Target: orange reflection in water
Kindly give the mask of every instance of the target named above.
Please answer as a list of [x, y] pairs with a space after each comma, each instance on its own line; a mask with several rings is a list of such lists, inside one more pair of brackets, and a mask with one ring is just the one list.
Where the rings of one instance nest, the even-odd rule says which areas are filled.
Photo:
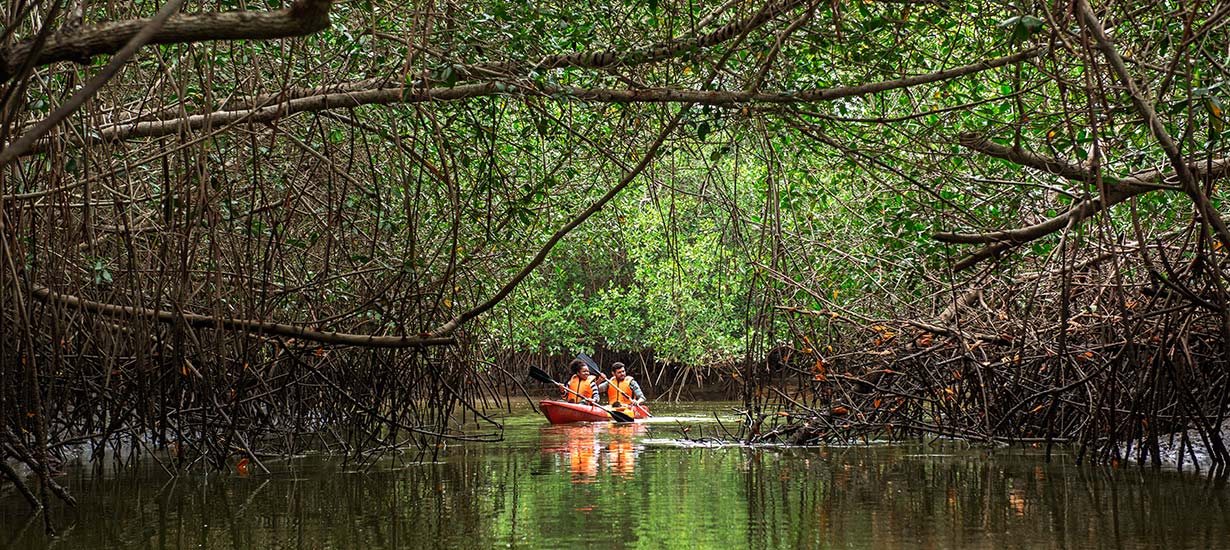
[[589, 483], [595, 481], [598, 473], [598, 461], [596, 440], [591, 431], [591, 437], [581, 437], [569, 441], [567, 453], [569, 457], [573, 483]]
[[632, 424], [610, 424], [610, 440], [607, 447], [607, 459], [613, 476], [624, 478], [630, 478], [634, 472], [636, 460], [640, 447], [637, 443], [635, 437], [644, 434], [647, 428], [644, 424], [630, 423]]
[[640, 447], [636, 438], [646, 432], [647, 426], [639, 424], [595, 423], [576, 423], [570, 424], [544, 426], [540, 431], [540, 440], [543, 454], [565, 455], [573, 483], [593, 483], [608, 470], [613, 477], [628, 478], [634, 473], [636, 460]]

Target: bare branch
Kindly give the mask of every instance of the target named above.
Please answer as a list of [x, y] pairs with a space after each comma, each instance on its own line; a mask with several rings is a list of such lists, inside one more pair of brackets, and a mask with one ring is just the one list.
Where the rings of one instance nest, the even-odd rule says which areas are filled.
[[[1121, 179], [1103, 175], [1106, 185], [1106, 200], [1105, 205], [1098, 197], [1079, 202], [1063, 213], [1037, 224], [1017, 229], [968, 234], [947, 232], [935, 233], [932, 238], [942, 242], [957, 244], [989, 244], [989, 246], [963, 258], [954, 264], [954, 270], [961, 271], [1014, 246], [1041, 238], [1061, 230], [1070, 223], [1079, 223], [1103, 210], [1140, 194], [1158, 190], [1181, 191], [1175, 184], [1178, 177], [1173, 171], [1164, 173], [1159, 170], [1148, 170]], [[1085, 181], [1091, 175], [1082, 168], [1034, 153], [997, 145], [971, 135], [963, 135], [960, 143], [979, 152], [1080, 181]], [[1199, 177], [1221, 178], [1230, 174], [1230, 157], [1211, 161], [1192, 162], [1186, 165], [1189, 172]]]
[[111, 79], [115, 76], [127, 61], [156, 34], [162, 29], [168, 19], [182, 6], [183, 0], [172, 0], [162, 7], [155, 17], [149, 20], [141, 30], [133, 35], [114, 58], [97, 74], [93, 77], [67, 101], [14, 142], [0, 151], [0, 168], [22, 155], [40, 138], [78, 109]]
[[424, 335], [412, 336], [380, 336], [321, 331], [300, 326], [253, 320], [226, 318], [103, 303], [65, 294], [61, 294], [40, 285], [33, 285], [32, 295], [40, 301], [60, 304], [67, 307], [109, 317], [131, 318], [150, 318], [166, 324], [181, 323], [196, 328], [205, 328], [248, 332], [256, 334], [290, 337], [327, 344], [374, 348], [404, 348], [449, 345], [455, 344], [455, 338]]
[[966, 148], [994, 157], [1008, 160], [1017, 164], [1060, 176], [1070, 180], [1086, 183], [1094, 182], [1094, 175], [1083, 167], [1067, 163], [1057, 159], [1045, 156], [1019, 148], [1012, 148], [992, 142], [984, 136], [970, 131], [959, 135], [959, 143]]
[[[272, 39], [311, 34], [328, 27], [331, 0], [299, 0], [288, 8], [272, 12], [249, 11], [224, 12], [173, 16], [147, 41], [151, 44], [166, 44], [239, 39]], [[22, 41], [1, 54], [0, 69], [0, 82], [8, 81], [29, 57], [33, 56], [33, 66], [39, 66], [70, 60], [84, 63], [94, 56], [115, 53], [150, 23], [151, 19], [138, 19], [100, 24], [49, 36], [42, 48], [36, 48], [33, 40]]]
[[[67, 140], [70, 146], [147, 137], [155, 137], [239, 122], [262, 123], [281, 119], [294, 114], [368, 105], [406, 104], [458, 100], [506, 94], [540, 95], [606, 103], [690, 103], [704, 105], [731, 106], [756, 103], [785, 104], [830, 101], [947, 80], [1024, 61], [1039, 55], [1044, 50], [1032, 49], [1024, 52], [927, 74], [854, 86], [809, 90], [796, 93], [771, 93], [747, 91], [719, 91], [680, 89], [599, 89], [547, 86], [534, 83], [485, 82], [448, 87], [412, 88], [398, 85], [387, 88], [382, 80], [365, 80], [372, 88], [311, 96], [254, 108], [192, 115], [177, 119], [122, 123], [98, 129], [98, 137], [81, 137]], [[30, 151], [36, 153], [45, 150], [51, 143], [43, 140]], [[341, 89], [351, 90], [352, 85], [340, 84]]]
[[1144, 93], [1130, 75], [1123, 60], [1107, 36], [1099, 21], [1092, 11], [1087, 0], [1078, 0], [1077, 7], [1081, 18], [1096, 40], [1098, 47], [1106, 58], [1116, 75], [1125, 86], [1137, 111], [1143, 116], [1155, 138], [1163, 149], [1185, 193], [1192, 199], [1201, 215], [1213, 226], [1218, 238], [1224, 246], [1230, 246], [1230, 229], [1200, 187], [1188, 164], [1183, 158], [1179, 147], [1169, 134], [1153, 106], [1146, 98]]

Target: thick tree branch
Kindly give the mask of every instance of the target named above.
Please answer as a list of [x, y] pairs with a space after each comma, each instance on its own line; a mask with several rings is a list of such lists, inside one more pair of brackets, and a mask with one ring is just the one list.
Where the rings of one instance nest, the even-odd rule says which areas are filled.
[[1018, 53], [935, 72], [856, 86], [812, 90], [799, 93], [797, 101], [781, 101], [785, 103], [801, 101], [824, 101], [897, 89], [908, 88], [919, 85], [950, 80], [956, 78], [1026, 61], [1040, 55], [1047, 50], [1043, 47], [1036, 47]]
[[1063, 177], [1067, 179], [1083, 183], [1088, 183], [1094, 181], [1094, 175], [1085, 168], [1019, 148], [1012, 148], [992, 142], [984, 136], [973, 132], [964, 132], [959, 137], [959, 143], [966, 148], [994, 157], [1008, 160], [1016, 164]]
[[686, 53], [717, 45], [747, 33], [763, 25], [778, 15], [803, 4], [804, 0], [785, 0], [770, 4], [750, 17], [730, 23], [710, 33], [694, 39], [679, 40], [655, 45], [648, 48], [626, 52], [607, 51], [568, 53], [547, 56], [532, 64], [524, 62], [489, 63], [466, 66], [453, 66], [458, 76], [463, 79], [479, 79], [512, 75], [521, 76], [529, 70], [553, 69], [566, 67], [595, 68], [622, 67], [645, 64], [674, 58]]
[[[761, 103], [782, 104], [823, 102], [943, 81], [1020, 62], [1037, 56], [1042, 50], [1032, 49], [1024, 52], [923, 75], [853, 86], [809, 90], [796, 93], [771, 93], [748, 91], [722, 91], [671, 89], [599, 89], [547, 86], [534, 83], [484, 82], [451, 87], [415, 88], [400, 86], [385, 87], [380, 80], [366, 80], [372, 88], [305, 97], [255, 108], [192, 115], [176, 119], [122, 123], [98, 129], [97, 137], [79, 137], [68, 140], [68, 146], [176, 134], [183, 130], [193, 131], [209, 126], [214, 128], [237, 122], [262, 123], [278, 120], [297, 113], [373, 105], [403, 104], [458, 100], [506, 94], [546, 95], [553, 97], [607, 103], [683, 103], [724, 106]], [[31, 152], [41, 152], [50, 144], [45, 141], [35, 145]], [[340, 84], [346, 90], [351, 86]]]
[[[767, 8], [745, 19], [733, 22], [699, 38], [679, 40], [629, 52], [616, 52], [608, 50], [550, 55], [532, 64], [523, 61], [511, 62], [467, 64], [452, 63], [449, 67], [459, 82], [500, 78], [525, 78], [530, 70], [550, 69], [567, 67], [588, 68], [627, 67], [675, 58], [703, 47], [713, 47], [744, 32], [748, 32], [768, 22], [775, 16], [803, 3], [803, 0], [789, 0], [772, 4]], [[363, 80], [311, 87], [296, 87], [246, 98], [232, 99], [218, 107], [216, 111], [234, 111], [255, 109], [275, 103], [322, 95], [378, 89], [392, 89], [401, 78], [395, 77], [378, 77]], [[158, 119], [165, 120], [179, 115], [178, 109], [168, 108], [164, 113], [142, 116], [143, 120]], [[428, 81], [438, 84], [444, 80], [437, 71]], [[378, 37], [396, 39], [395, 37], [375, 33]], [[424, 87], [420, 81], [416, 87]]]
[[1152, 133], [1165, 152], [1183, 190], [1195, 204], [1199, 213], [1214, 229], [1223, 246], [1230, 246], [1230, 229], [1204, 193], [1188, 164], [1184, 159], [1178, 145], [1169, 134], [1157, 113], [1143, 92], [1130, 75], [1123, 60], [1107, 36], [1101, 24], [1092, 11], [1087, 0], [1078, 0], [1077, 6], [1080, 16], [1116, 75], [1126, 88], [1134, 106], [1148, 124]]
[[180, 9], [184, 0], [172, 0], [161, 8], [154, 18], [147, 21], [144, 28], [132, 36], [115, 57], [111, 59], [103, 69], [95, 75], [67, 101], [58, 107], [48, 116], [11, 144], [0, 151], [0, 167], [6, 166], [10, 162], [26, 153], [43, 136], [79, 108], [111, 79], [115, 76], [127, 61], [155, 35], [159, 32], [171, 16]]
[[[220, 40], [253, 39], [261, 40], [306, 35], [328, 28], [331, 0], [298, 0], [288, 8], [272, 12], [244, 11], [182, 15], [172, 17], [146, 42], [150, 44], [168, 44]], [[151, 22], [149, 18], [99, 24], [50, 36], [42, 48], [36, 48], [33, 40], [23, 41], [0, 53], [0, 83], [9, 80], [27, 59], [33, 58], [33, 66], [40, 66], [67, 60], [86, 62], [94, 56], [115, 53]]]
[[[1016, 229], [969, 234], [946, 232], [933, 234], [933, 238], [939, 241], [954, 244], [987, 244], [988, 246], [968, 255], [954, 264], [954, 270], [961, 271], [1014, 246], [1041, 238], [1061, 230], [1070, 223], [1079, 223], [1103, 210], [1140, 194], [1158, 190], [1179, 191], [1178, 174], [1154, 169], [1136, 173], [1124, 178], [1103, 176], [1106, 188], [1106, 203], [1097, 197], [1079, 202], [1063, 213], [1034, 225]], [[1083, 168], [1034, 153], [995, 144], [972, 134], [964, 134], [960, 139], [962, 145], [982, 153], [1081, 182], [1090, 182], [1093, 175]], [[1186, 167], [1189, 172], [1198, 176], [1219, 178], [1230, 175], [1230, 157], [1206, 162], [1202, 161], [1189, 163]]]
[[[1109, 206], [1117, 204], [1131, 197], [1157, 189], [1176, 189], [1169, 186], [1156, 184], [1164, 175], [1156, 170], [1122, 179], [1107, 175], [1102, 175], [1106, 191], [1106, 204], [1097, 198], [1081, 201], [1062, 214], [1035, 225], [1019, 229], [969, 234], [941, 232], [932, 237], [942, 242], [958, 244], [981, 244], [1005, 241], [1016, 243], [1028, 242], [1063, 229], [1074, 216], [1078, 223]], [[1057, 175], [1084, 184], [1093, 182], [1095, 175], [1083, 167], [1018, 148], [1012, 148], [994, 143], [976, 134], [966, 132], [958, 138], [963, 146], [992, 157], [1004, 159], [1020, 165]]]
[[1095, 198], [1079, 202], [1063, 213], [1037, 224], [1017, 229], [970, 234], [941, 232], [933, 235], [934, 240], [954, 244], [984, 244], [1004, 241], [1016, 244], [1029, 242], [1063, 229], [1075, 218], [1077, 224], [1107, 207], [1115, 205], [1133, 196], [1152, 190], [1150, 187], [1128, 193], [1108, 193], [1105, 207], [1101, 200]]
[[33, 285], [32, 294], [38, 300], [104, 316], [129, 319], [146, 318], [169, 324], [180, 323], [196, 328], [218, 329], [296, 338], [325, 344], [375, 348], [408, 348], [455, 344], [455, 338], [425, 335], [411, 336], [380, 336], [321, 331], [298, 326], [253, 320], [222, 318], [199, 314], [181, 313], [130, 306], [123, 306], [93, 301], [70, 295], [57, 293], [40, 285]]

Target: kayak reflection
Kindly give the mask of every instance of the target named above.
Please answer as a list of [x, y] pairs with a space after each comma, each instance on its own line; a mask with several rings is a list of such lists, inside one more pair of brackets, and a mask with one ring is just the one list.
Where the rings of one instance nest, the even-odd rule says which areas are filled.
[[648, 428], [645, 424], [627, 423], [578, 423], [541, 426], [540, 431], [540, 444], [543, 453], [557, 457], [561, 466], [566, 462], [573, 483], [591, 483], [598, 480], [599, 476], [609, 472], [610, 476], [626, 479], [633, 475], [637, 458], [642, 449], [637, 438], [645, 434]]

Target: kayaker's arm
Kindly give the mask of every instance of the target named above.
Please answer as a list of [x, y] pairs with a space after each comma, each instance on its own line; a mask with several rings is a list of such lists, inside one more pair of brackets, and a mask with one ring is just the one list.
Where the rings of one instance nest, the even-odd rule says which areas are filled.
[[[605, 389], [609, 383], [609, 380], [604, 375], [600, 377], [591, 377], [590, 383], [593, 390], [592, 402], [599, 405], [601, 396], [604, 394]], [[598, 383], [600, 379], [602, 382]]]
[[644, 394], [638, 382], [633, 378], [630, 382], [630, 388], [632, 392], [637, 404], [643, 403], [646, 399]]

